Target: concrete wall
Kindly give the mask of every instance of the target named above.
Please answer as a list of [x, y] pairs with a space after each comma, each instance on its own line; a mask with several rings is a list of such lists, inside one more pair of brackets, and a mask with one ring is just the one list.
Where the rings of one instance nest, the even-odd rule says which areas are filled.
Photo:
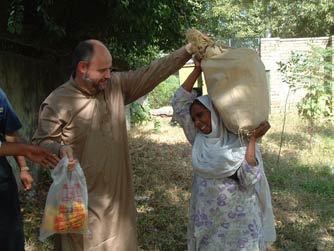
[[[20, 133], [27, 142], [30, 142], [37, 125], [39, 107], [41, 103], [53, 89], [62, 84], [65, 80], [69, 78], [70, 69], [66, 66], [57, 58], [47, 58], [39, 59], [25, 56], [15, 53], [4, 52], [0, 50], [0, 87], [4, 90], [17, 113], [24, 127], [20, 131]], [[31, 163], [28, 165], [33, 166], [32, 171], [35, 180], [37, 180], [37, 167]]]
[[[287, 96], [288, 90], [288, 85], [282, 81], [282, 74], [278, 71], [279, 67], [278, 62], [286, 62], [289, 58], [292, 51], [309, 51], [311, 48], [310, 44], [325, 48], [330, 45], [329, 37], [317, 37], [315, 38], [295, 38], [291, 39], [271, 38], [265, 38], [261, 39], [261, 43], [260, 52], [261, 58], [265, 66], [268, 76], [271, 98], [271, 112], [283, 112]], [[288, 110], [294, 110], [296, 107], [296, 103], [306, 94], [302, 90], [295, 93], [290, 92], [287, 104]]]

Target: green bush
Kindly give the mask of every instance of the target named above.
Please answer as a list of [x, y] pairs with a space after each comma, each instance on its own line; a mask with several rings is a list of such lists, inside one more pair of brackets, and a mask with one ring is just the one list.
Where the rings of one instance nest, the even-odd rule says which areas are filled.
[[133, 102], [130, 106], [130, 115], [131, 125], [139, 125], [145, 122], [147, 122], [151, 120], [150, 109], [149, 105], [141, 105], [141, 104], [137, 102]]
[[170, 105], [173, 96], [175, 92], [179, 86], [179, 82], [177, 77], [175, 76], [171, 76], [164, 82], [163, 82], [156, 87], [153, 91], [149, 93], [149, 98], [148, 96], [149, 103], [151, 108], [159, 108], [163, 106], [167, 106]]
[[171, 84], [179, 84], [179, 78], [177, 76], [173, 75], [172, 75], [168, 77], [165, 82]]
[[312, 127], [316, 121], [323, 120], [329, 120], [333, 119], [333, 89], [334, 83], [331, 77], [334, 68], [334, 64], [330, 61], [334, 51], [332, 48], [325, 48], [325, 49], [312, 46], [312, 51], [299, 51], [293, 52], [287, 62], [279, 62], [279, 69], [283, 74], [283, 81], [287, 83], [293, 92], [299, 89], [303, 89], [306, 91], [306, 95], [300, 100], [297, 106], [299, 114], [305, 119], [307, 119]]

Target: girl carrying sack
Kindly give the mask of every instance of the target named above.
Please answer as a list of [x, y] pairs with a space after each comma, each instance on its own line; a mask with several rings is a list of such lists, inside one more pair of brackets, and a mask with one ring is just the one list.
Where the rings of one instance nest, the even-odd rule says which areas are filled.
[[237, 135], [248, 134], [253, 130], [259, 126], [262, 121], [267, 121], [269, 116], [270, 107], [269, 100], [269, 94], [265, 72], [265, 68], [260, 58], [254, 50], [245, 48], [233, 48], [216, 44], [213, 40], [205, 36], [200, 31], [193, 29], [189, 29], [186, 34], [187, 40], [193, 45], [196, 58], [201, 59], [201, 66], [203, 71], [208, 93], [227, 129]]

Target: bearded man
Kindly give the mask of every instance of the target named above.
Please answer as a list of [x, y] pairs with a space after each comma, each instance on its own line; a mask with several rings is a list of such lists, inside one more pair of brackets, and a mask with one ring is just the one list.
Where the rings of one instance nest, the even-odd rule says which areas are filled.
[[91, 235], [62, 234], [56, 237], [55, 250], [72, 251], [90, 250], [99, 251], [132, 251], [137, 250], [136, 213], [129, 157], [125, 113], [125, 106], [151, 91], [154, 87], [180, 68], [191, 58], [191, 44], [186, 45], [167, 56], [153, 62], [149, 65], [134, 71], [122, 72], [112, 72], [112, 57], [108, 49], [102, 42], [95, 40], [88, 40], [80, 43], [74, 51], [73, 60], [73, 71], [70, 79], [51, 93], [42, 104], [40, 108], [38, 128], [33, 138], [34, 143], [45, 147], [60, 157], [68, 156], [72, 164], [78, 159], [85, 173], [88, 189], [88, 227]]

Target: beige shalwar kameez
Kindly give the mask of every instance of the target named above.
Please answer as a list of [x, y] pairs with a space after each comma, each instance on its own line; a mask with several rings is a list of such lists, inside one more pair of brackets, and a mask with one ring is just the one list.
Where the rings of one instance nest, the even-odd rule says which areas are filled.
[[155, 86], [184, 65], [192, 56], [182, 47], [168, 56], [155, 61], [148, 66], [135, 71], [123, 72], [116, 72], [111, 74], [111, 80], [106, 89], [95, 95], [91, 95], [78, 88], [72, 79], [53, 91], [42, 104], [40, 110], [38, 128], [33, 138], [34, 143], [48, 148], [54, 153], [58, 154], [61, 145], [70, 145], [73, 149], [75, 158], [79, 160], [86, 176], [89, 198], [89, 229], [92, 235], [88, 236], [69, 234], [57, 236], [54, 250], [71, 251], [132, 251], [137, 250], [136, 213], [129, 157], [125, 115], [125, 106], [151, 91]]

